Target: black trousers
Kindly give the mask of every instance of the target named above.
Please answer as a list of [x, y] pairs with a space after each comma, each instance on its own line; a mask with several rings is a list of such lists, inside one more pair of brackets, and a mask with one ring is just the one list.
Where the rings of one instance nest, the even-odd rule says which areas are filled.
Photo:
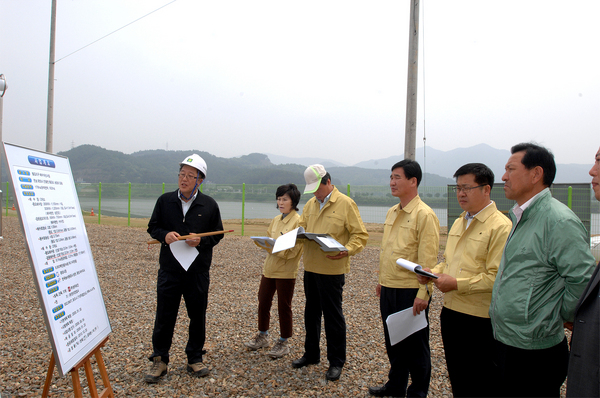
[[305, 313], [305, 328], [306, 332], [304, 356], [310, 360], [320, 360], [320, 350], [319, 346], [321, 330], [321, 319], [324, 318], [325, 332], [327, 343], [327, 356], [330, 366], [343, 367], [346, 360], [346, 325], [342, 307], [342, 295], [345, 282], [345, 275], [326, 275], [305, 271], [304, 276], [304, 289], [306, 298]]
[[[399, 396], [418, 397], [427, 397], [431, 373], [431, 365], [429, 341], [429, 326], [416, 332], [402, 341], [392, 346], [390, 340], [386, 322], [387, 317], [396, 312], [412, 307], [419, 289], [409, 289], [389, 288], [382, 286], [380, 298], [380, 307], [385, 336], [386, 349], [390, 364], [389, 379], [386, 385], [387, 389]], [[407, 387], [409, 374], [411, 378], [411, 385]], [[426, 312], [427, 320], [429, 307]]]
[[506, 397], [560, 397], [560, 389], [567, 375], [569, 353], [566, 337], [562, 342], [548, 349], [529, 350], [513, 347], [496, 341], [496, 358], [498, 369], [498, 386], [499, 396]]
[[496, 370], [494, 363], [494, 344], [493, 332], [490, 319], [469, 315], [443, 307], [440, 318], [441, 326], [441, 331], [447, 367], [454, 397], [492, 397], [497, 396], [495, 381]]
[[153, 353], [150, 358], [161, 356], [161, 361], [169, 363], [169, 352], [172, 342], [173, 335], [182, 295], [185, 301], [187, 312], [190, 319], [188, 341], [185, 351], [190, 364], [202, 362], [202, 358], [206, 332], [206, 312], [208, 299], [209, 281], [209, 272], [171, 272], [159, 269], [157, 281], [157, 310], [152, 338], [153, 348]]

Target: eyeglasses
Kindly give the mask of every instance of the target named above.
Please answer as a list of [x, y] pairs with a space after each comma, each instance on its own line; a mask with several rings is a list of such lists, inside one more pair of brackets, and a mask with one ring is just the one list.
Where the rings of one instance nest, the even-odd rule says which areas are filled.
[[189, 180], [193, 180], [198, 178], [198, 175], [196, 175], [186, 174], [182, 172], [181, 171], [178, 175], [179, 179], [183, 179], [182, 180], [187, 178]]
[[482, 184], [484, 185], [480, 185], [473, 187], [463, 187], [453, 186], [452, 188], [453, 192], [458, 193], [463, 192], [467, 194], [473, 189], [485, 186], [489, 184]]

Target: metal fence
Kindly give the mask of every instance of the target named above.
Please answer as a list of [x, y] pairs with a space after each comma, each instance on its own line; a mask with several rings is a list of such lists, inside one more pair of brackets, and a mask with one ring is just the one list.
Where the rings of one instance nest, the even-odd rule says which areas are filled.
[[[554, 184], [550, 187], [553, 197], [570, 207], [581, 220], [586, 228], [589, 234], [595, 235], [600, 233], [600, 220], [597, 218], [600, 211], [600, 202], [593, 200], [593, 192], [589, 184]], [[494, 200], [499, 210], [506, 214], [514, 206], [515, 202], [511, 200], [506, 199], [503, 189], [503, 184], [494, 184], [491, 193], [491, 199]], [[448, 217], [447, 221], [449, 225], [463, 212], [456, 200], [448, 200]], [[455, 185], [448, 185], [448, 195], [455, 195], [450, 189]]]
[[[98, 214], [98, 222], [101, 223], [101, 215], [134, 218], [149, 218], [157, 198], [164, 192], [176, 190], [178, 184], [75, 183], [82, 211], [88, 213], [94, 208], [94, 214]], [[202, 192], [212, 197], [219, 203], [223, 219], [253, 219], [262, 218], [271, 219], [279, 213], [275, 206], [275, 194], [278, 184], [212, 184], [208, 183], [201, 186]], [[553, 196], [570, 207], [578, 216], [592, 236], [600, 234], [600, 202], [596, 201], [589, 184], [554, 184], [551, 188]], [[398, 199], [392, 196], [388, 186], [349, 186], [337, 187], [342, 192], [353, 198], [359, 207], [364, 221], [371, 223], [383, 223], [388, 209], [398, 203]], [[419, 194], [423, 201], [435, 210], [442, 226], [450, 226], [462, 211], [459, 206], [451, 185], [440, 187], [419, 187]], [[514, 205], [514, 201], [507, 200], [502, 189], [503, 184], [494, 184], [491, 195], [499, 209], [506, 213]], [[6, 215], [14, 202], [14, 194], [8, 183], [3, 183], [3, 206], [6, 210]], [[302, 195], [300, 210], [306, 201], [313, 195]]]

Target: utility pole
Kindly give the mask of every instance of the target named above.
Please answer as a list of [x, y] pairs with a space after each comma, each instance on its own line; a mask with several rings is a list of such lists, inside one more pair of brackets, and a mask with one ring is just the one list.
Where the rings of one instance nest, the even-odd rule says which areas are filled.
[[[3, 112], [3, 97], [7, 88], [6, 80], [4, 75], [0, 73], [0, 146], [3, 142], [2, 134]], [[0, 211], [0, 239], [4, 238], [3, 237], [2, 232], [2, 212]], [[2, 163], [0, 159], [0, 181], [2, 181]], [[2, 198], [2, 190], [0, 186], [0, 202]], [[0, 210], [2, 209], [1, 203], [0, 205]], [[5, 194], [8, 195], [8, 190]]]
[[[0, 143], [2, 143], [2, 131], [3, 111], [3, 97], [7, 88], [6, 80], [4, 75], [0, 73]], [[2, 163], [0, 161], [0, 175], [1, 173], [1, 167]]]
[[[3, 112], [3, 97], [7, 88], [6, 80], [4, 75], [0, 73], [0, 145], [1, 145], [3, 141], [2, 134]], [[0, 182], [1, 180], [2, 163], [0, 160]], [[0, 187], [0, 191], [1, 193], [1, 189]], [[1, 236], [1, 232], [0, 230], [0, 234]], [[1, 205], [0, 208], [1, 210]]]
[[418, 50], [419, 28], [419, 14], [420, 0], [411, 0], [410, 22], [409, 35], [409, 48], [408, 67], [407, 88], [406, 119], [405, 131], [404, 154], [405, 159], [415, 160], [416, 146], [417, 98], [418, 74]]
[[53, 118], [54, 96], [54, 79], [55, 57], [55, 42], [56, 20], [56, 12], [57, 0], [52, 0], [51, 21], [50, 44], [49, 67], [48, 94], [47, 117], [46, 152], [51, 153], [53, 152]]

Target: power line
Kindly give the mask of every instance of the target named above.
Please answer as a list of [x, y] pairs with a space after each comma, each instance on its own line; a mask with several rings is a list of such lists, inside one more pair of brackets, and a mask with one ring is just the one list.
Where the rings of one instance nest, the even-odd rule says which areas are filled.
[[423, 36], [423, 52], [422, 50], [423, 58], [423, 172], [424, 170], [423, 176], [426, 181], [426, 167], [427, 163], [426, 154], [426, 96], [426, 80], [425, 47], [425, 34], [426, 30], [425, 19], [425, 4], [423, 10], [423, 30], [422, 28]]
[[60, 61], [86, 48], [109, 36], [142, 19], [167, 6], [173, 3], [178, 0], [174, 0], [170, 2], [139, 18], [133, 21], [98, 39], [73, 52], [61, 58], [54, 62], [55, 64]]

